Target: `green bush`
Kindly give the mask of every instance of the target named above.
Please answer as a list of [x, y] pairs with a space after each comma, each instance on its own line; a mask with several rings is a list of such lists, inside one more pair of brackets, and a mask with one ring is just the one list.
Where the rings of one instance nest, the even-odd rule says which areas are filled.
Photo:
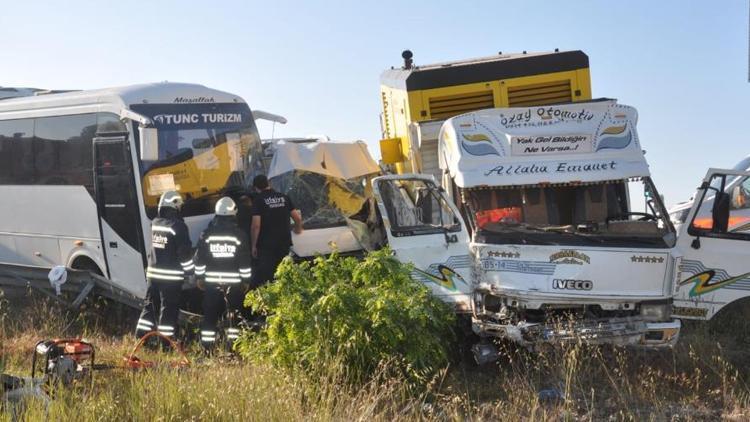
[[450, 308], [432, 295], [428, 288], [410, 278], [410, 267], [398, 261], [388, 249], [369, 253], [364, 260], [337, 256], [319, 257], [312, 262], [294, 263], [288, 258], [283, 261], [276, 274], [276, 281], [248, 294], [244, 304], [268, 315], [266, 329], [254, 334], [246, 334], [237, 344], [238, 351], [245, 357], [270, 361], [283, 367], [311, 370], [328, 367], [333, 364], [342, 366], [352, 381], [363, 381], [385, 362], [416, 381], [447, 365], [453, 336], [454, 314]]

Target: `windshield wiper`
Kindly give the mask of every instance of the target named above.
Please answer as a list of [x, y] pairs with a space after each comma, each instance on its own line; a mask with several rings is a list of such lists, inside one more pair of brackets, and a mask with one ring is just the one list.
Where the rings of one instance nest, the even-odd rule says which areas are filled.
[[[603, 240], [592, 237], [579, 233], [575, 231], [570, 231], [562, 227], [547, 227], [547, 228], [535, 226], [523, 223], [522, 223], [517, 226], [511, 226], [503, 225], [502, 228], [510, 228], [512, 227], [514, 231], [521, 232], [525, 230], [533, 231], [543, 233], [549, 233], [566, 234], [589, 241], [594, 243], [599, 244], [603, 243]], [[558, 244], [556, 243], [549, 243], [552, 244]]]
[[[499, 225], [497, 229], [484, 228], [484, 230], [499, 234], [505, 231], [509, 231], [514, 233], [530, 235], [529, 231], [536, 232], [546, 232], [546, 230], [533, 226], [523, 224], [513, 225], [501, 224], [503, 225]], [[534, 241], [538, 243], [549, 245], [558, 245], [558, 243], [546, 240], [541, 240], [535, 237]]]
[[[504, 230], [527, 234], [530, 232], [543, 233], [553, 233], [567, 235], [571, 235], [575, 237], [580, 238], [593, 243], [600, 244], [605, 241], [579, 233], [573, 230], [569, 230], [564, 227], [540, 227], [524, 223], [520, 223], [515, 225], [503, 224], [497, 226], [498, 230], [486, 229], [490, 231], [497, 232]], [[552, 245], [558, 245], [558, 242], [546, 241], [544, 243]]]
[[592, 237], [579, 233], [576, 231], [569, 231], [563, 228], [551, 227], [549, 228], [537, 228], [540, 230], [562, 234], [569, 234], [575, 236], [575, 237], [584, 239], [588, 241], [600, 244], [603, 243], [603, 240]]

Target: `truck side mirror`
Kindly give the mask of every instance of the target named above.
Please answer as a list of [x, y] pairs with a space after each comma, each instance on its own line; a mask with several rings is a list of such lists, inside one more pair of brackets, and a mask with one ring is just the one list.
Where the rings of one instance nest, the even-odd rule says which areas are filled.
[[712, 212], [713, 226], [711, 231], [718, 233], [726, 233], [728, 229], [730, 205], [730, 195], [725, 192], [717, 192], [714, 201]]
[[142, 161], [156, 161], [159, 159], [158, 138], [158, 132], [156, 128], [154, 128], [139, 126], [138, 130], [140, 143], [140, 157]]

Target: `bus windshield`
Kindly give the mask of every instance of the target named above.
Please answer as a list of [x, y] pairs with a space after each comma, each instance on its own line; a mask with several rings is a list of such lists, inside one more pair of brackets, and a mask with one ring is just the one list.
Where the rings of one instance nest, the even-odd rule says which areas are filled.
[[154, 217], [160, 194], [168, 190], [175, 190], [181, 193], [186, 201], [182, 214], [186, 216], [208, 214], [212, 212], [215, 202], [228, 191], [245, 189], [256, 174], [263, 173], [261, 143], [249, 107], [243, 103], [211, 103], [207, 104], [140, 104], [130, 106], [134, 111], [152, 119], [158, 131], [159, 143], [159, 160], [141, 162], [142, 184], [144, 200], [149, 217]]

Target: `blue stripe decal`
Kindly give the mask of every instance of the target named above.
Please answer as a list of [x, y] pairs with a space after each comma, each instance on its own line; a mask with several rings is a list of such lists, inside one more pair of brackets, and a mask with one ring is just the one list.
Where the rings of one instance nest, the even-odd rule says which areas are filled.
[[531, 261], [503, 260], [492, 258], [485, 258], [481, 260], [482, 267], [485, 271], [512, 272], [531, 274], [547, 275], [551, 275], [555, 272], [556, 265], [555, 263]]

